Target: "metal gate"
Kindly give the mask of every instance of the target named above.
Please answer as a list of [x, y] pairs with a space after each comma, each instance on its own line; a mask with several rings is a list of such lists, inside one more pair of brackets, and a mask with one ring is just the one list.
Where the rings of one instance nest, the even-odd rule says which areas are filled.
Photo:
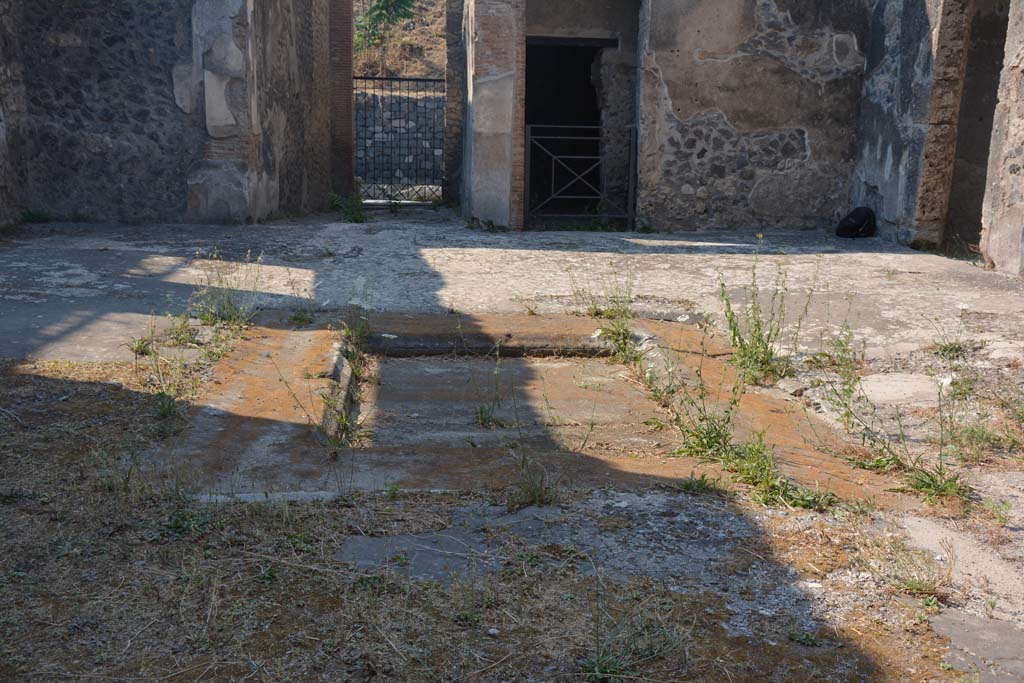
[[445, 83], [444, 79], [356, 77], [354, 81], [356, 144], [355, 157], [356, 175], [363, 200], [395, 202], [403, 201], [428, 202], [442, 200], [442, 190], [444, 147]]
[[595, 126], [545, 125], [528, 125], [526, 159], [528, 194], [528, 219], [531, 226], [559, 225], [559, 221], [573, 221], [578, 224], [621, 224], [632, 230], [634, 222], [636, 167], [636, 151], [635, 128], [631, 126], [618, 128]]

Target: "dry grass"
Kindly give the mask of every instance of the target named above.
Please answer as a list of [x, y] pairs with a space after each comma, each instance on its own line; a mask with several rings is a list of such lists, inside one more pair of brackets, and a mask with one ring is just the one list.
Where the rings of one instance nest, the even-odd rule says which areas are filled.
[[[914, 651], [928, 635], [910, 637], [888, 625], [862, 626], [863, 642], [851, 631], [816, 635], [821, 644], [813, 649], [779, 636], [773, 644], [728, 632], [730, 594], [695, 586], [680, 591], [645, 577], [613, 582], [601, 576], [584, 553], [512, 542], [500, 554], [511, 559], [498, 572], [446, 586], [410, 580], [384, 570], [368, 574], [340, 565], [334, 557], [346, 538], [355, 535], [388, 535], [444, 529], [454, 506], [480, 501], [483, 495], [433, 495], [355, 496], [327, 503], [211, 506], [148, 485], [133, 472], [148, 450], [169, 435], [155, 416], [157, 388], [148, 373], [125, 364], [36, 363], [0, 367], [0, 460], [0, 680], [255, 681], [349, 681], [706, 680], [761, 681], [770, 673], [782, 681], [812, 673], [814, 680], [849, 680], [856, 672], [880, 680], [898, 680], [905, 661], [942, 680], [931, 645], [923, 652]], [[715, 571], [741, 583], [767, 549], [748, 549]], [[184, 385], [202, 370], [182, 367]]]

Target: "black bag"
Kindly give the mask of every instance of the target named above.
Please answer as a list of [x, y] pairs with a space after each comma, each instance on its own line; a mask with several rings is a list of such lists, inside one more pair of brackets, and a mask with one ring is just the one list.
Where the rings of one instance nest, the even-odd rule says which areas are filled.
[[876, 216], [873, 210], [867, 207], [860, 207], [855, 209], [842, 220], [837, 227], [836, 233], [837, 237], [850, 238], [873, 237], [877, 232]]

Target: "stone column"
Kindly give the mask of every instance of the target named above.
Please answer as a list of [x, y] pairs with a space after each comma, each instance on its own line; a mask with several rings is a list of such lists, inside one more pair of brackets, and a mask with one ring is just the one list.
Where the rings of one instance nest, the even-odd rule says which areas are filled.
[[464, 16], [465, 0], [447, 0], [446, 15], [446, 39], [447, 55], [444, 128], [445, 132], [444, 153], [444, 171], [442, 194], [445, 201], [456, 203], [461, 199], [463, 141], [465, 117], [466, 85], [467, 66], [466, 57], [466, 37], [464, 31], [465, 20]]
[[969, 0], [943, 0], [934, 33], [931, 93], [926, 120], [927, 130], [921, 161], [921, 174], [916, 207], [916, 233], [911, 245], [932, 248], [943, 243], [954, 171], [961, 99], [963, 90], [970, 25]]
[[467, 57], [467, 99], [466, 118], [468, 130], [465, 138], [464, 161], [464, 204], [468, 218], [497, 226], [518, 229], [523, 227], [525, 192], [524, 184], [525, 86], [525, 0], [469, 0], [466, 13]]
[[1024, 275], [1024, 0], [1011, 0], [1009, 27], [997, 107], [994, 122], [983, 213], [982, 251], [989, 265], [1000, 271], [1016, 275]]

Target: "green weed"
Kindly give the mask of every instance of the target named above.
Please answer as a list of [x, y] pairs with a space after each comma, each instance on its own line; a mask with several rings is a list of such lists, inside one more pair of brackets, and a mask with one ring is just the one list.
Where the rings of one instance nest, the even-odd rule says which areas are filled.
[[203, 274], [193, 296], [192, 307], [197, 313], [200, 320], [207, 325], [223, 324], [229, 327], [240, 328], [248, 326], [258, 310], [258, 299], [262, 276], [262, 257], [252, 258], [248, 252], [243, 263], [234, 265], [224, 262], [218, 252], [214, 251], [207, 257], [199, 260], [199, 266]]
[[636, 317], [632, 308], [634, 298], [633, 293], [633, 280], [631, 272], [627, 271], [624, 277], [620, 277], [616, 274], [605, 286], [603, 294], [598, 294], [594, 292], [587, 286], [580, 285], [572, 271], [568, 271], [573, 295], [581, 314], [597, 319], [626, 320]]
[[787, 289], [785, 272], [780, 269], [766, 309], [763, 305], [755, 260], [752, 270], [751, 284], [749, 290], [750, 302], [742, 313], [742, 318], [737, 314], [724, 280], [720, 278], [720, 297], [724, 307], [725, 319], [734, 351], [733, 363], [743, 376], [745, 382], [762, 385], [769, 385], [793, 373], [792, 365], [788, 359], [780, 356], [777, 350], [780, 343], [785, 315], [785, 304]]
[[330, 199], [332, 208], [340, 212], [342, 218], [346, 223], [364, 224], [367, 220], [362, 199], [356, 194], [343, 197], [335, 194], [331, 194]]
[[949, 498], [968, 499], [972, 491], [971, 487], [962, 480], [960, 474], [952, 471], [940, 460], [936, 465], [929, 467], [919, 467], [912, 470], [907, 474], [906, 480], [908, 488], [921, 493], [928, 502], [935, 502], [940, 499]]

